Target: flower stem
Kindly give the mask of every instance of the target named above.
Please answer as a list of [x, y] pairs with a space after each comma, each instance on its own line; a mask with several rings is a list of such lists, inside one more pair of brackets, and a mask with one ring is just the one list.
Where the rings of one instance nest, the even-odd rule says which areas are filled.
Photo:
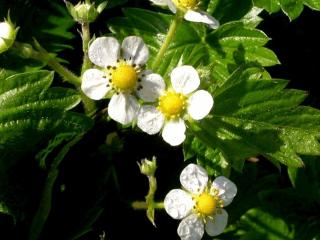
[[23, 58], [30, 58], [44, 62], [51, 68], [55, 71], [66, 81], [76, 86], [80, 86], [80, 79], [74, 74], [69, 70], [63, 66], [57, 61], [55, 57], [51, 55], [43, 48], [40, 45], [36, 40], [35, 42], [35, 46], [37, 50], [33, 49], [33, 47], [29, 44], [17, 42], [15, 42], [13, 48], [16, 52], [18, 54]]
[[35, 240], [39, 239], [40, 235], [51, 210], [52, 194], [55, 182], [57, 178], [59, 172], [58, 168], [60, 164], [72, 146], [73, 146], [82, 139], [83, 135], [79, 135], [75, 137], [65, 145], [54, 159], [49, 170], [47, 178], [45, 182], [44, 187], [38, 209], [32, 221], [32, 222], [29, 234], [29, 240]]
[[156, 56], [152, 66], [153, 71], [157, 71], [159, 67], [161, 61], [162, 61], [166, 51], [170, 44], [176, 32], [178, 27], [182, 20], [182, 17], [178, 14], [176, 14], [173, 19], [170, 25], [165, 39], [157, 55]]
[[[134, 201], [132, 204], [132, 208], [136, 210], [144, 210], [148, 209], [149, 206], [148, 205], [145, 201]], [[156, 209], [164, 209], [164, 203], [162, 202], [153, 202], [153, 208]]]
[[81, 24], [82, 34], [82, 40], [83, 56], [83, 62], [81, 72], [81, 77], [84, 72], [85, 71], [91, 67], [91, 63], [89, 58], [88, 55], [88, 50], [90, 39], [90, 32], [89, 23], [83, 23]]
[[[88, 55], [89, 43], [91, 38], [90, 36], [90, 32], [89, 23], [83, 23], [81, 24], [82, 36], [82, 40], [83, 58], [83, 62], [81, 70], [81, 77], [85, 71], [91, 67], [91, 62]], [[81, 97], [85, 112], [87, 116], [91, 116], [94, 115], [97, 109], [96, 104], [94, 101], [89, 98], [79, 89], [80, 93], [81, 93]]]
[[40, 60], [47, 63], [47, 65], [55, 71], [66, 81], [76, 86], [80, 86], [81, 81], [80, 81], [79, 77], [74, 74], [69, 70], [60, 64], [55, 57], [51, 55], [35, 40], [35, 47], [37, 51], [32, 50], [34, 51], [33, 52], [30, 57], [37, 60]]

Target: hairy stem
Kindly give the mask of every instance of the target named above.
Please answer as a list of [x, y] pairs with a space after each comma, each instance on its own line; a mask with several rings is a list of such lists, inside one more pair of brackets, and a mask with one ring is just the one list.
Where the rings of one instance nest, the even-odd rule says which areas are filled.
[[[91, 67], [91, 62], [88, 55], [89, 43], [91, 38], [90, 36], [90, 32], [89, 23], [83, 23], [81, 24], [82, 36], [82, 40], [83, 58], [83, 62], [81, 70], [81, 77], [85, 71]], [[94, 115], [97, 109], [95, 101], [94, 101], [89, 98], [79, 89], [80, 93], [81, 93], [81, 97], [85, 112], [87, 116], [91, 116]]]
[[161, 61], [162, 61], [165, 54], [176, 32], [178, 27], [182, 20], [182, 17], [178, 14], [176, 14], [173, 19], [170, 25], [165, 39], [157, 55], [156, 56], [152, 66], [153, 71], [157, 71]]
[[83, 57], [83, 62], [81, 72], [81, 77], [85, 70], [86, 70], [90, 68], [91, 67], [91, 63], [89, 58], [88, 55], [88, 51], [90, 39], [90, 32], [89, 23], [83, 23], [81, 24], [82, 34], [82, 39]]
[[36, 52], [34, 49], [30, 57], [37, 60], [40, 60], [47, 63], [47, 65], [55, 71], [66, 81], [76, 86], [80, 86], [81, 82], [79, 78], [79, 77], [74, 74], [69, 70], [60, 64], [55, 57], [51, 55], [43, 48], [40, 45], [36, 40], [35, 42], [35, 46], [37, 50]]

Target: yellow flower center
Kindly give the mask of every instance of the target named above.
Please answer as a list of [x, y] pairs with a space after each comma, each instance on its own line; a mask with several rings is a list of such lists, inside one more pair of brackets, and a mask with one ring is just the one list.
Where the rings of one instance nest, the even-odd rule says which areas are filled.
[[180, 117], [182, 113], [185, 108], [186, 102], [186, 96], [180, 93], [172, 92], [174, 91], [169, 91], [164, 95], [160, 97], [158, 109], [168, 118], [176, 118]]
[[199, 0], [174, 0], [175, 5], [180, 8], [187, 9], [195, 9], [199, 3]]
[[112, 70], [112, 82], [116, 89], [118, 89], [124, 91], [129, 90], [133, 90], [136, 85], [138, 78], [137, 72], [136, 71], [134, 67], [130, 65], [123, 63], [125, 64], [119, 64], [116, 68]]
[[202, 193], [202, 194], [198, 196], [195, 198], [196, 202], [196, 209], [198, 213], [205, 215], [212, 215], [214, 212], [217, 206], [219, 201], [218, 201], [217, 197], [215, 197], [207, 193]]

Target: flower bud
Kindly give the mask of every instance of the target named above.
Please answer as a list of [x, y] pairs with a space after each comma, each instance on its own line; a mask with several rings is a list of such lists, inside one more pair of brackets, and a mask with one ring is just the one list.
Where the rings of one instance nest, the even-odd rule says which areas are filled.
[[99, 14], [103, 11], [107, 4], [107, 2], [103, 2], [96, 8], [94, 4], [91, 4], [87, 2], [80, 2], [76, 5], [75, 6], [69, 2], [65, 1], [67, 8], [73, 19], [79, 23], [90, 23], [95, 21]]
[[156, 162], [156, 158], [154, 156], [151, 161], [147, 159], [143, 159], [141, 162], [141, 164], [138, 163], [141, 173], [147, 176], [154, 176], [154, 174], [156, 170], [157, 166]]
[[8, 20], [5, 19], [4, 22], [0, 22], [0, 54], [8, 50], [13, 44], [15, 40], [18, 29], [19, 28], [15, 28], [15, 27], [11, 21], [9, 16], [8, 15]]

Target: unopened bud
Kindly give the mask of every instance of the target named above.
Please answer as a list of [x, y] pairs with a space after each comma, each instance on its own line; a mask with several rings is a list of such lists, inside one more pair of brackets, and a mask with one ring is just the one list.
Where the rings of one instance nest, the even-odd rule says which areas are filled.
[[13, 44], [15, 40], [18, 29], [19, 28], [15, 28], [14, 24], [11, 21], [9, 15], [8, 16], [8, 20], [5, 19], [4, 22], [0, 22], [0, 54], [8, 50]]
[[80, 23], [90, 23], [95, 21], [98, 16], [104, 9], [107, 5], [107, 2], [104, 2], [98, 5], [98, 7], [95, 7], [95, 5], [87, 2], [80, 2], [76, 5], [75, 6], [66, 0], [65, 2], [68, 10], [74, 20]]
[[141, 162], [141, 164], [138, 163], [141, 173], [147, 176], [154, 176], [157, 166], [156, 162], [156, 158], [154, 156], [151, 161], [147, 159], [143, 159]]

